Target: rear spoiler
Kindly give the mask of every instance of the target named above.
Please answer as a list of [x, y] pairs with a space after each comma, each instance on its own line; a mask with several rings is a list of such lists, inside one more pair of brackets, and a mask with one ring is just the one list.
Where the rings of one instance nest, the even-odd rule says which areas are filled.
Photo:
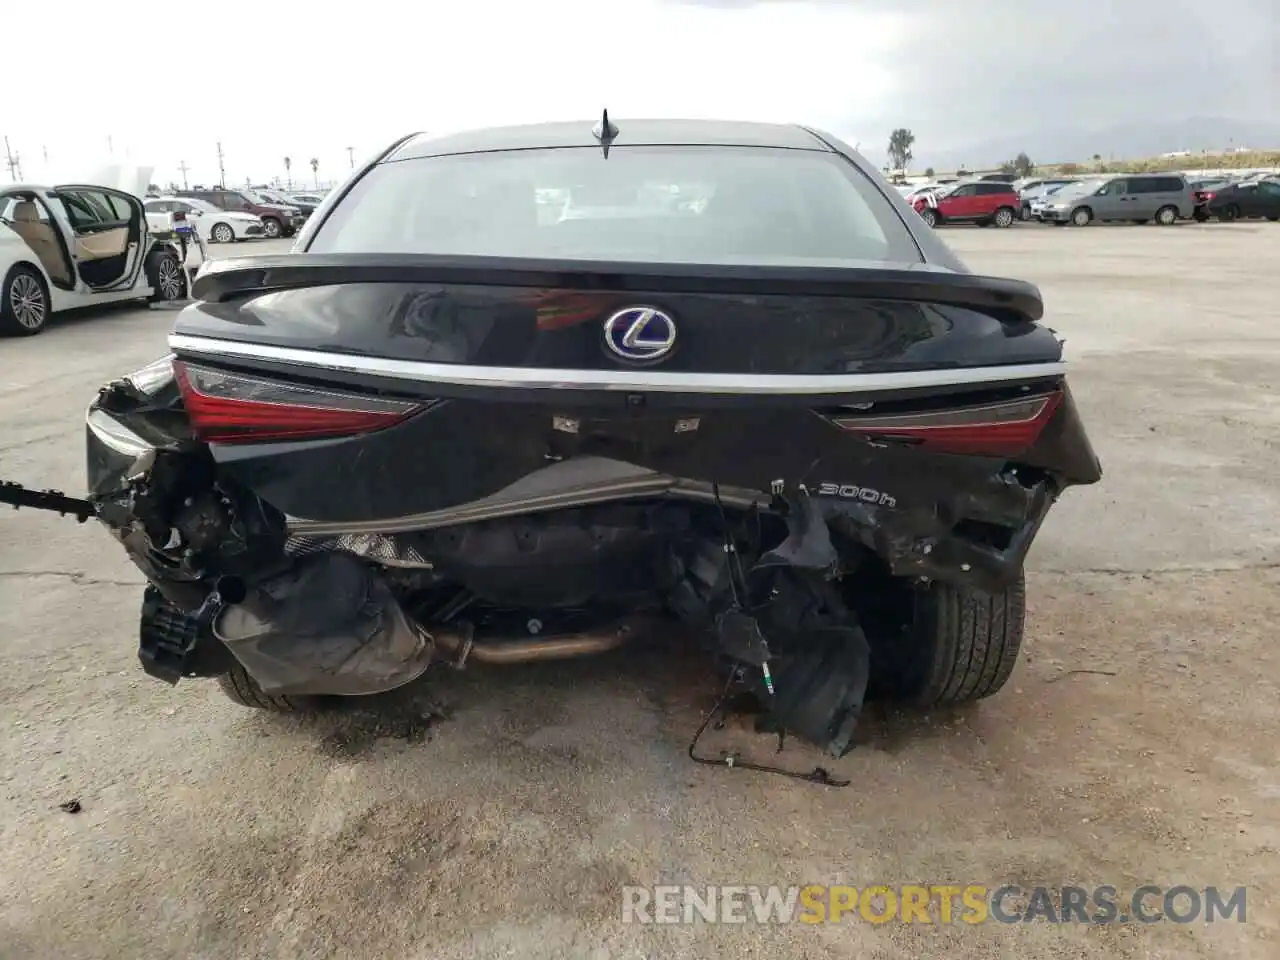
[[408, 283], [507, 286], [627, 293], [674, 293], [831, 296], [941, 304], [975, 309], [1009, 322], [1042, 320], [1044, 303], [1037, 286], [1023, 281], [958, 273], [930, 265], [902, 266], [877, 262], [842, 268], [562, 261], [482, 257], [390, 254], [294, 254], [240, 257], [209, 261], [193, 285], [193, 298], [213, 303], [246, 295], [317, 286], [363, 283]]

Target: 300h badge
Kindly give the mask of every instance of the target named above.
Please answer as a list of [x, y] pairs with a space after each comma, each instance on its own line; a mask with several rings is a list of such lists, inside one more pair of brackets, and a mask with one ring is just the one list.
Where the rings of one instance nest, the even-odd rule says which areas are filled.
[[896, 498], [889, 494], [867, 487], [850, 484], [820, 483], [817, 490], [818, 496], [826, 496], [857, 500], [861, 502], [893, 508], [897, 503]]

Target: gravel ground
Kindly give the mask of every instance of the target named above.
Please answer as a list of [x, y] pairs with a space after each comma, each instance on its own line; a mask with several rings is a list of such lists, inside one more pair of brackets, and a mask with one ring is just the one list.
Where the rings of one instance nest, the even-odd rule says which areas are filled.
[[[847, 791], [689, 764], [684, 749], [711, 692], [703, 665], [672, 652], [645, 662], [611, 659], [505, 671], [474, 670], [334, 715], [304, 720], [259, 715], [233, 706], [209, 683], [160, 684], [143, 676], [134, 659], [140, 577], [102, 530], [30, 511], [0, 514], [0, 958], [589, 958], [752, 956], [778, 958], [1273, 958], [1280, 955], [1280, 773], [1276, 773], [1280, 532], [1280, 339], [1276, 324], [1280, 224], [947, 231], [947, 238], [976, 270], [1025, 277], [1041, 284], [1073, 361], [1073, 386], [1107, 473], [1102, 485], [1068, 492], [1030, 557], [1028, 641], [1007, 690], [975, 708], [933, 715], [873, 711], [851, 756], [828, 766], [855, 782]], [[629, 926], [620, 922], [622, 885], [663, 883], [922, 883], [1249, 886], [1247, 924], [876, 926], [854, 919], [839, 925]], [[124, 308], [61, 321], [33, 340], [0, 342], [0, 477], [83, 490], [81, 413], [99, 384], [161, 355], [171, 313]], [[801, 768], [820, 758], [792, 745], [785, 760]], [[429, 701], [446, 706], [451, 719], [430, 722]]]

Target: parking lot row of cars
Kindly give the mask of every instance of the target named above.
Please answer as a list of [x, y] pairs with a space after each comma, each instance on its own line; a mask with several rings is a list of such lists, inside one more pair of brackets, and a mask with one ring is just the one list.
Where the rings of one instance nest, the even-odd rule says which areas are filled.
[[898, 188], [931, 227], [946, 223], [975, 223], [981, 226], [1010, 227], [1017, 220], [1083, 227], [1093, 223], [1114, 222], [1153, 223], [1169, 226], [1183, 220], [1206, 221], [1212, 219], [1227, 221], [1255, 218], [1280, 222], [1280, 176], [1265, 173], [1237, 177], [1196, 180], [1178, 173], [1049, 178], [1012, 181], [1000, 175], [950, 183]]
[[199, 187], [166, 195], [148, 194], [144, 202], [148, 213], [176, 214], [190, 223], [205, 242], [227, 243], [256, 238], [287, 238], [293, 236], [323, 199], [323, 193], [286, 193], [266, 187], [253, 189], [209, 188]]

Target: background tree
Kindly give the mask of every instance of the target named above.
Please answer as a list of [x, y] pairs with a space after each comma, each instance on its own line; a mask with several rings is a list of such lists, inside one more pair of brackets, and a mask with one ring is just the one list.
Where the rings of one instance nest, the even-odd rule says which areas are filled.
[[891, 132], [888, 147], [888, 153], [892, 169], [905, 170], [909, 165], [913, 157], [912, 147], [915, 141], [914, 135], [909, 128], [897, 128]]
[[292, 184], [291, 177], [291, 158], [288, 156], [284, 156], [283, 162], [286, 173], [286, 181], [289, 188], [291, 189]]
[[310, 165], [313, 172], [313, 179], [316, 187], [318, 190], [318, 170], [319, 162], [318, 158], [312, 158], [310, 161]]
[[1017, 171], [1014, 163], [1009, 161], [1008, 161], [1001, 164], [1000, 171], [1002, 174], [1011, 175], [1016, 175]]
[[1018, 176], [1023, 177], [1031, 176], [1035, 171], [1035, 165], [1026, 152], [1021, 152], [1012, 160], [1014, 171]]
[[925, 172], [925, 176], [926, 176], [931, 178], [935, 176], [935, 172], [934, 168], [930, 166], [926, 168]]

